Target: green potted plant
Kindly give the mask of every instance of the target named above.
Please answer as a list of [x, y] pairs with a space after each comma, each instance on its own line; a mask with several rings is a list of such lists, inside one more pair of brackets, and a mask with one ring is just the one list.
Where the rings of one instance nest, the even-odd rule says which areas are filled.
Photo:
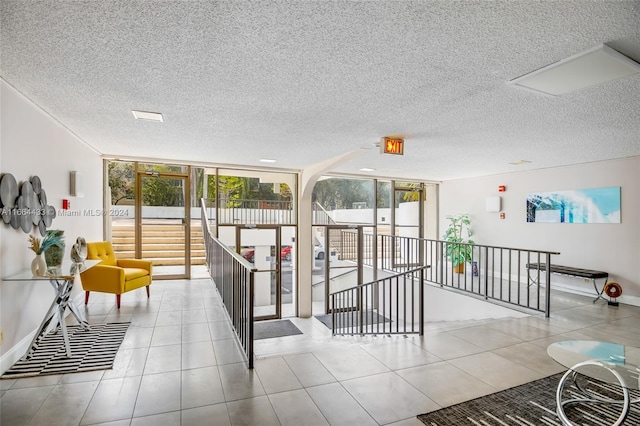
[[445, 252], [447, 259], [451, 261], [455, 273], [464, 273], [464, 264], [471, 262], [473, 250], [472, 244], [476, 243], [470, 238], [473, 233], [469, 227], [471, 222], [468, 214], [459, 214], [446, 217], [449, 221], [449, 225], [445, 232], [443, 238], [447, 243], [445, 246]]

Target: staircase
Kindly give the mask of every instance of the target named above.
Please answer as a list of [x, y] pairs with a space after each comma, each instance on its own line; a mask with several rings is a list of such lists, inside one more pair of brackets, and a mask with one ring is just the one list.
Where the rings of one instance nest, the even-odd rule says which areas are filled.
[[[142, 226], [143, 239], [142, 256], [145, 260], [151, 260], [154, 266], [175, 265], [184, 265], [184, 243], [183, 226], [179, 224], [151, 224]], [[117, 257], [121, 259], [130, 259], [135, 258], [135, 227], [133, 221], [114, 221], [112, 225], [112, 243]], [[205, 265], [205, 252], [202, 229], [200, 221], [192, 221], [191, 228], [191, 265]]]

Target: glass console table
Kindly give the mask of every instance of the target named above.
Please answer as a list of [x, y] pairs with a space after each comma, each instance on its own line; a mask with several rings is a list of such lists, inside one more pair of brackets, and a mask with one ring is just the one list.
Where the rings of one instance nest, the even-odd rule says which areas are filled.
[[[547, 350], [548, 354], [556, 361], [569, 369], [563, 376], [558, 385], [556, 396], [556, 406], [557, 414], [563, 425], [574, 425], [565, 414], [565, 407], [570, 404], [587, 402], [618, 405], [622, 406], [621, 414], [613, 425], [617, 426], [622, 424], [627, 416], [631, 405], [640, 402], [640, 398], [632, 399], [629, 390], [640, 390], [640, 348], [631, 347], [619, 344], [594, 341], [562, 341], [550, 345]], [[620, 386], [622, 394], [622, 399], [610, 399], [594, 392], [581, 385], [578, 380], [581, 375], [606, 383]], [[570, 399], [562, 400], [564, 387], [570, 379], [573, 382], [582, 396]]]
[[[26, 353], [21, 359], [25, 360], [30, 358], [42, 339], [49, 331], [57, 329], [59, 324], [63, 336], [67, 358], [72, 356], [64, 316], [67, 307], [83, 328], [88, 329], [90, 327], [84, 315], [70, 299], [72, 289], [77, 274], [101, 262], [101, 260], [86, 260], [82, 263], [77, 264], [73, 263], [63, 264], [58, 273], [44, 276], [34, 276], [30, 271], [26, 271], [3, 278], [4, 281], [47, 281], [51, 284], [55, 291], [55, 296], [49, 309], [35, 335]], [[68, 274], [61, 273], [69, 270]]]

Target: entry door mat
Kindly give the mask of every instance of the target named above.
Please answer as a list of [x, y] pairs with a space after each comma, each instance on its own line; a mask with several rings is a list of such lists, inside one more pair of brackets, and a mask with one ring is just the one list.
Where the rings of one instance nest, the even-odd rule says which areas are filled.
[[258, 340], [281, 337], [294, 335], [303, 334], [290, 320], [277, 320], [275, 321], [260, 321], [254, 322], [254, 340]]
[[131, 322], [121, 323], [91, 324], [89, 330], [84, 330], [81, 325], [67, 326], [72, 356], [67, 358], [62, 332], [59, 328], [55, 333], [50, 333], [44, 336], [30, 359], [19, 361], [3, 374], [0, 378], [5, 379], [31, 377], [42, 375], [62, 374], [107, 369], [112, 368], [115, 357]]
[[[563, 426], [556, 414], [556, 390], [563, 373], [559, 373], [551, 376], [429, 413], [416, 416], [421, 422], [429, 426], [472, 425], [497, 426], [520, 426], [524, 425]], [[574, 424], [584, 426], [600, 426], [613, 424], [621, 412], [621, 406], [590, 403], [581, 403], [565, 406], [565, 413]], [[620, 388], [581, 376], [579, 381], [582, 386], [602, 396], [620, 400], [622, 394]], [[640, 425], [640, 407], [633, 404], [623, 425]], [[581, 397], [572, 381], [568, 380], [563, 395], [563, 400]], [[640, 392], [631, 390], [631, 399], [640, 397]]]
[[[351, 311], [347, 312], [340, 312], [336, 314], [337, 318], [337, 323], [341, 325], [354, 326], [358, 326], [360, 322], [359, 317], [360, 319], [359, 311]], [[364, 325], [367, 325], [391, 322], [389, 319], [373, 311], [369, 310], [363, 312], [364, 320]], [[332, 329], [332, 314], [324, 314], [322, 315], [316, 315], [315, 318], [317, 319], [330, 329]]]

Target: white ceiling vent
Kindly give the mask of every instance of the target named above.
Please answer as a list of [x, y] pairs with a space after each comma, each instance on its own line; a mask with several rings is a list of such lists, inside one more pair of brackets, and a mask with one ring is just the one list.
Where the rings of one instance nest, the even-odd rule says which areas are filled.
[[133, 116], [138, 120], [145, 120], [149, 121], [164, 122], [163, 117], [161, 113], [153, 112], [148, 112], [142, 111], [132, 110]]
[[606, 45], [602, 44], [512, 80], [508, 83], [516, 86], [543, 93], [558, 96], [635, 74], [640, 72], [640, 64]]

